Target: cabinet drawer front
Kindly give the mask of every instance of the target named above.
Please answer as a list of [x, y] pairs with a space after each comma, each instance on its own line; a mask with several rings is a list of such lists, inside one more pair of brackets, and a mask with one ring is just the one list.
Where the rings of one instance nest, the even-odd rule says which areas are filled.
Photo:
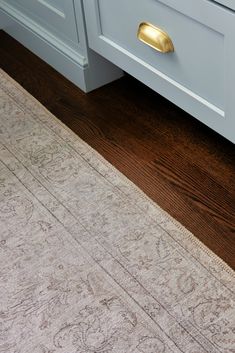
[[[224, 109], [224, 90], [222, 85], [224, 72], [223, 36], [204, 25], [157, 1], [147, 0], [148, 1], [134, 0], [99, 0], [99, 6], [100, 10], [102, 35], [126, 49], [139, 58], [194, 92], [214, 104], [220, 109]], [[174, 45], [175, 52], [166, 54], [159, 53], [141, 42], [137, 38], [137, 29], [142, 21], [148, 22], [159, 27], [168, 33]], [[208, 49], [208, 43], [210, 43], [210, 47]]]
[[74, 10], [73, 0], [30, 0], [32, 1], [24, 0], [8, 0], [8, 3], [12, 5], [17, 8], [32, 19], [58, 37], [72, 47], [76, 47], [78, 44], [78, 40], [75, 17]]
[[215, 1], [217, 3], [227, 7], [233, 10], [235, 10], [235, 4], [234, 0], [212, 0]]
[[[227, 106], [227, 91], [225, 84], [228, 75], [226, 65], [227, 60], [226, 49], [227, 33], [235, 30], [235, 16], [232, 12], [216, 4], [206, 0], [183, 0], [179, 1], [167, 0], [88, 0], [84, 3], [87, 20], [89, 44], [94, 49], [154, 89], [209, 125], [220, 129], [224, 123]], [[137, 38], [138, 27], [143, 21], [159, 28], [168, 34], [174, 45], [174, 52], [164, 53], [159, 52]]]

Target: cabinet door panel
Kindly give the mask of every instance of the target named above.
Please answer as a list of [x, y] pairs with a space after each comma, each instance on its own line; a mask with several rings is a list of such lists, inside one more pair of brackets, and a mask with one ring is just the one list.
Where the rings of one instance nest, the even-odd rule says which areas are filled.
[[73, 0], [30, 0], [32, 1], [24, 0], [8, 0], [8, 3], [12, 5], [17, 8], [32, 19], [58, 37], [69, 45], [73, 47], [77, 47], [79, 42], [76, 25]]

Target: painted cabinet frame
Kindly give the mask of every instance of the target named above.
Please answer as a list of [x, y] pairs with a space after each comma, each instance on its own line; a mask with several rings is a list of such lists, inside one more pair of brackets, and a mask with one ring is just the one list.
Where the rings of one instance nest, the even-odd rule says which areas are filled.
[[[0, 0], [0, 27], [30, 50], [40, 57], [84, 91], [88, 92], [121, 77], [124, 73], [120, 69], [92, 50], [88, 47], [85, 20], [82, 0], [70, 0], [70, 9], [66, 8], [66, 3], [64, 10], [58, 8], [59, 4], [64, 2], [64, 0], [55, 1], [49, 0], [29, 0], [31, 5], [26, 8], [27, 1], [7, 0]], [[66, 36], [63, 36], [62, 29], [70, 20], [71, 13], [73, 17], [70, 24], [73, 22], [73, 27], [70, 32], [73, 30], [73, 41], [70, 37], [66, 42]], [[50, 13], [54, 15], [51, 18], [51, 22], [44, 25], [43, 20], [49, 21]], [[37, 13], [40, 4], [40, 14]], [[57, 13], [58, 17], [53, 21]], [[35, 12], [33, 11], [35, 3]]]

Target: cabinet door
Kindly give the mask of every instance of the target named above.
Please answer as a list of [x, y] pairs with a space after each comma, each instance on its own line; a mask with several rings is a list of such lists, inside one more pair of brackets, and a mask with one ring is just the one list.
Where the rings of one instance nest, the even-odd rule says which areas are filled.
[[74, 4], [73, 0], [29, 0], [8, 0], [7, 3], [12, 5], [47, 30], [48, 30], [67, 44], [71, 47], [77, 48], [79, 45], [79, 41], [74, 11]]

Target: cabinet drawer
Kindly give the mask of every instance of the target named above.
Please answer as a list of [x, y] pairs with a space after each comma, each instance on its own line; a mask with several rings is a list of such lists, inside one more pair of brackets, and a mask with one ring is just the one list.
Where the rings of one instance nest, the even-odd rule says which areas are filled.
[[216, 2], [233, 10], [235, 10], [235, 4], [234, 0], [213, 0]]
[[[107, 38], [129, 51], [137, 57], [177, 82], [214, 104], [220, 109], [224, 109], [224, 90], [222, 85], [224, 73], [224, 67], [223, 38], [222, 34], [212, 30], [205, 25], [194, 20], [157, 1], [148, 0], [143, 1], [133, 0], [100, 0], [99, 5], [102, 29], [102, 34]], [[137, 30], [139, 26], [143, 21], [147, 21], [167, 32], [172, 40], [175, 50], [173, 53], [162, 54], [157, 52], [153, 49], [137, 39]]]
[[18, 9], [44, 28], [48, 30], [62, 40], [72, 47], [78, 47], [78, 40], [75, 17], [73, 0], [30, 0], [8, 0], [8, 3], [13, 5], [14, 7]]
[[[92, 48], [130, 73], [204, 122], [220, 131], [229, 129], [223, 127], [231, 123], [228, 112], [228, 87], [230, 80], [228, 72], [231, 65], [229, 61], [234, 54], [229, 48], [228, 42], [235, 33], [235, 16], [233, 12], [207, 0], [183, 0], [179, 1], [167, 0], [162, 1], [152, 0], [88, 0], [84, 3], [87, 20], [89, 44]], [[168, 34], [174, 44], [174, 52], [162, 53], [157, 51], [137, 38], [137, 33], [139, 25], [144, 22], [149, 23], [161, 29]], [[230, 54], [230, 59], [226, 56]]]

